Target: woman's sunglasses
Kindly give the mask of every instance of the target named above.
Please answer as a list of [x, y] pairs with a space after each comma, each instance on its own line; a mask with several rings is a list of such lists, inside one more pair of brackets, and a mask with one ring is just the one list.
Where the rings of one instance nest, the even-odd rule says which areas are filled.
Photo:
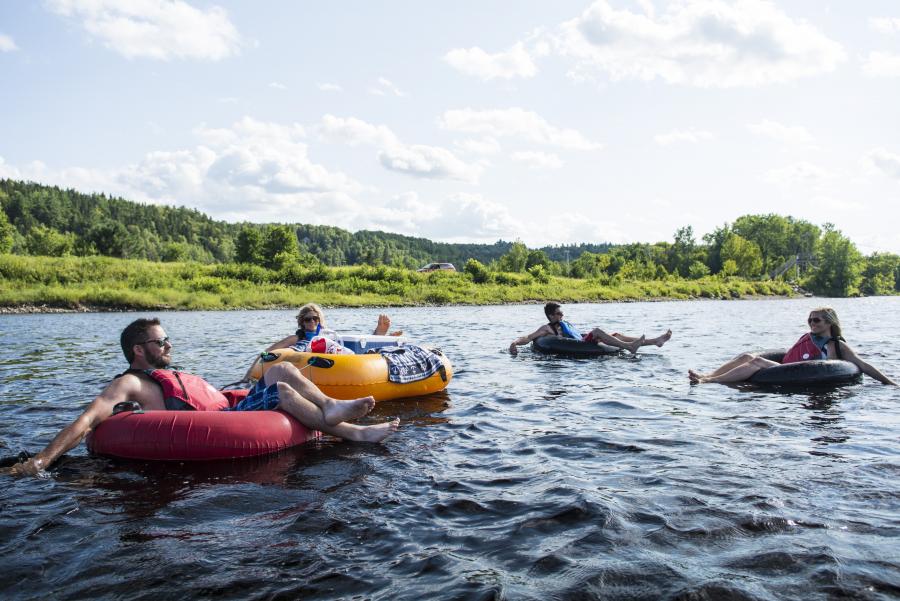
[[811, 324], [817, 324], [822, 322], [826, 320], [819, 317], [809, 317], [807, 321]]
[[301, 322], [305, 323], [306, 322], [318, 322], [320, 321], [319, 317], [315, 316], [307, 316], [302, 318]]

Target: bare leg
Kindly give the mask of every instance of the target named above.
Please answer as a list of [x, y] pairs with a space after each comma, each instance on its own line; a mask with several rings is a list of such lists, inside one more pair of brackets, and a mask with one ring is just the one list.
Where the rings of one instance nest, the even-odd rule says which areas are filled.
[[[352, 400], [338, 400], [325, 395], [292, 364], [288, 363], [280, 363], [269, 368], [264, 377], [267, 386], [277, 382], [287, 385], [320, 409], [326, 422], [332, 426], [348, 420], [360, 417], [368, 413], [375, 405], [374, 398], [370, 396]], [[279, 386], [279, 392], [283, 388]]]
[[742, 363], [738, 365], [730, 370], [718, 375], [702, 376], [693, 371], [689, 371], [689, 377], [693, 383], [733, 383], [745, 381], [760, 370], [781, 364], [761, 357], [754, 357], [751, 361]]
[[[655, 345], [659, 347], [663, 346], [672, 336], [672, 332], [670, 328], [664, 333], [654, 338], [646, 339], [646, 337], [642, 346]], [[612, 336], [627, 343], [632, 342], [638, 338], [619, 333], [614, 333]]]
[[322, 411], [319, 407], [302, 396], [294, 389], [283, 382], [279, 384], [279, 409], [291, 415], [307, 427], [314, 430], [318, 430], [343, 439], [361, 442], [381, 442], [399, 429], [399, 419], [370, 426], [363, 426], [346, 423], [331, 424], [327, 422]]
[[639, 347], [643, 345], [645, 341], [645, 337], [633, 338], [629, 341], [625, 341], [610, 335], [598, 328], [594, 328], [591, 333], [594, 340], [602, 342], [608, 345], [627, 350], [634, 354]]
[[733, 359], [727, 362], [709, 374], [702, 374], [689, 369], [689, 374], [694, 373], [700, 378], [706, 378], [718, 376], [728, 372], [739, 366], [750, 362], [757, 357], [755, 354], [749, 353], [742, 353]]

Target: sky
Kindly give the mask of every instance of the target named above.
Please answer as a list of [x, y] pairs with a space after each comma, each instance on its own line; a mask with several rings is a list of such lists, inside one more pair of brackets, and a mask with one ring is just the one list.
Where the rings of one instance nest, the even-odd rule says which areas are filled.
[[155, 0], [11, 0], [0, 3], [0, 177], [29, 180], [151, 203], [192, 207], [225, 221], [304, 223], [386, 231], [450, 242], [524, 241], [529, 247], [574, 243], [671, 241], [677, 229], [690, 224], [698, 238], [742, 215], [776, 213], [820, 224], [833, 223], [865, 253], [900, 251], [900, 4], [894, 0], [825, 1], [695, 0], [500, 1], [266, 2]]

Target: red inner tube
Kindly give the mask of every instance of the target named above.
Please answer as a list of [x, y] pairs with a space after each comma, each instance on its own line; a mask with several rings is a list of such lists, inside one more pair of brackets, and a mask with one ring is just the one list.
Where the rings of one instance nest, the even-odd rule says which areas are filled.
[[319, 437], [319, 433], [308, 429], [291, 416], [279, 411], [147, 411], [142, 413], [122, 412], [104, 420], [90, 435], [87, 441], [88, 449], [93, 453], [131, 459], [195, 461], [258, 456], [277, 452]]

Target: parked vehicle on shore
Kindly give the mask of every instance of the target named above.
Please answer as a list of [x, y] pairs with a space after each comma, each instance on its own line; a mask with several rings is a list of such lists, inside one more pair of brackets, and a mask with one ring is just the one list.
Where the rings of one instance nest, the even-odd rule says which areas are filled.
[[447, 271], [456, 271], [455, 266], [451, 263], [444, 263], [437, 262], [433, 263], [430, 263], [421, 268], [417, 269], [417, 272]]

